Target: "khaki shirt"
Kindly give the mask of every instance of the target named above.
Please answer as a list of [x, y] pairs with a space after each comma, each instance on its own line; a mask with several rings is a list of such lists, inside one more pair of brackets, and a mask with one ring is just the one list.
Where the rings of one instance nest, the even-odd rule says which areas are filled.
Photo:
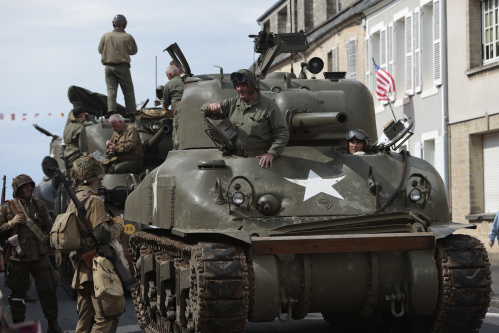
[[176, 104], [180, 102], [184, 91], [184, 83], [181, 78], [180, 75], [176, 75], [176, 76], [167, 82], [164, 88], [162, 102], [164, 107], [166, 108], [170, 105], [172, 106], [172, 110], [178, 106]]
[[63, 154], [64, 159], [69, 163], [71, 163], [81, 156], [84, 152], [89, 153], [87, 138], [86, 130], [84, 125], [81, 122], [77, 121], [68, 124], [64, 129], [63, 138], [65, 146]]
[[[86, 186], [79, 186], [77, 189], [76, 195], [80, 203], [90, 193], [89, 197], [85, 199], [84, 206], [86, 210], [86, 218], [93, 230], [95, 237], [99, 243], [105, 244], [119, 237], [123, 231], [121, 224], [113, 223], [107, 214], [103, 200], [100, 197], [97, 190]], [[72, 283], [72, 287], [76, 289], [81, 289], [83, 288], [82, 284], [87, 281], [93, 281], [92, 270], [86, 266], [84, 262], [80, 261], [76, 268]], [[79, 229], [81, 238], [84, 239], [87, 245], [90, 241], [87, 239], [91, 237], [84, 222], [79, 219]], [[67, 212], [76, 210], [75, 204], [72, 201], [68, 207]]]
[[131, 62], [130, 55], [134, 55], [139, 51], [133, 37], [122, 29], [115, 28], [114, 30], [103, 35], [100, 41], [98, 48], [99, 53], [102, 55], [102, 64], [106, 65], [110, 64], [115, 65]]
[[[238, 97], [225, 100], [220, 103], [223, 113], [222, 118], [228, 117], [237, 130], [237, 149], [248, 150], [253, 150], [268, 149], [268, 152], [277, 157], [281, 154], [286, 146], [289, 139], [289, 131], [284, 116], [274, 101], [258, 93], [258, 98], [251, 104], [247, 104]], [[209, 103], [202, 105], [201, 111], [205, 111]]]
[[[48, 237], [46, 242], [42, 243], [28, 227], [26, 224], [17, 224], [17, 233], [21, 247], [25, 254], [21, 258], [13, 248], [10, 259], [16, 261], [36, 261], [47, 257], [51, 255], [51, 249]], [[47, 208], [43, 201], [42, 201], [33, 198], [27, 202], [18, 199], [14, 199], [18, 213], [24, 215], [34, 221], [35, 223], [45, 235], [49, 235], [52, 227], [52, 222]], [[8, 201], [0, 206], [0, 235], [7, 238], [11, 236], [13, 231], [7, 222], [11, 220], [15, 217], [15, 212]]]
[[122, 161], [140, 159], [144, 158], [144, 153], [140, 136], [136, 128], [126, 123], [120, 134], [115, 131], [112, 136], [111, 141], [116, 145], [116, 149], [114, 152], [118, 160]]

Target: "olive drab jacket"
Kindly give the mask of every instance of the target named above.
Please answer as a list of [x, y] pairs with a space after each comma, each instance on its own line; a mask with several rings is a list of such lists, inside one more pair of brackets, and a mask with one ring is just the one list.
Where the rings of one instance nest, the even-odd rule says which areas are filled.
[[118, 160], [122, 161], [139, 159], [143, 159], [144, 153], [140, 136], [136, 128], [126, 123], [120, 134], [115, 131], [112, 136], [111, 141], [117, 146], [114, 152]]
[[[106, 212], [104, 203], [98, 194], [98, 190], [85, 186], [78, 186], [76, 196], [80, 202], [84, 201], [84, 206], [87, 213], [86, 218], [93, 230], [95, 237], [99, 243], [105, 244], [119, 237], [123, 231], [123, 226], [118, 223], [113, 223]], [[72, 283], [73, 289], [83, 289], [82, 283], [89, 281], [93, 281], [92, 269], [86, 266], [87, 265], [81, 260], [76, 267]], [[80, 255], [85, 252], [94, 249], [95, 245], [83, 221], [79, 219], [79, 230], [82, 241], [82, 245], [79, 251]], [[68, 212], [76, 210], [75, 205], [72, 201], [67, 209]]]
[[74, 122], [70, 122], [65, 128], [63, 134], [64, 145], [63, 154], [64, 159], [68, 166], [84, 153], [89, 153], [88, 143], [86, 131], [85, 126], [81, 122], [78, 121]]
[[44, 202], [33, 198], [30, 199], [27, 203], [17, 198], [12, 200], [7, 201], [0, 206], [0, 235], [5, 238], [11, 237], [13, 229], [12, 230], [7, 222], [15, 217], [15, 210], [12, 208], [11, 203], [16, 205], [17, 213], [25, 215], [27, 219], [31, 219], [34, 223], [33, 231], [28, 227], [28, 223], [21, 223], [16, 225], [19, 242], [24, 253], [21, 258], [16, 251], [12, 249], [10, 260], [23, 262], [28, 261], [36, 261], [50, 256], [52, 251], [49, 240], [49, 236], [52, 226], [52, 222], [47, 208]]
[[101, 61], [103, 65], [116, 65], [131, 62], [130, 55], [135, 55], [138, 51], [137, 45], [133, 37], [122, 29], [115, 28], [114, 30], [103, 35], [98, 46], [98, 50], [102, 57]]
[[178, 106], [178, 104], [181, 100], [184, 90], [184, 83], [181, 78], [179, 74], [174, 77], [166, 83], [164, 88], [162, 101], [165, 106], [171, 105], [171, 109], [174, 111]]
[[[253, 150], [268, 149], [268, 153], [270, 153], [277, 157], [281, 154], [286, 146], [289, 139], [289, 130], [285, 119], [282, 113], [274, 101], [258, 93], [258, 98], [251, 104], [247, 104], [238, 97], [224, 100], [220, 103], [223, 114], [217, 117], [224, 118], [228, 117], [231, 122], [237, 129], [237, 143], [238, 149]], [[200, 107], [202, 111], [205, 111], [209, 102]]]

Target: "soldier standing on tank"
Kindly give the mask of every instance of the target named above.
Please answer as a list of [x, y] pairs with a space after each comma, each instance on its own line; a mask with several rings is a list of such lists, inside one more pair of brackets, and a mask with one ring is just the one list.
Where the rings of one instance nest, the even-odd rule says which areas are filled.
[[109, 118], [109, 123], [114, 131], [111, 140], [106, 140], [106, 145], [107, 149], [106, 153], [108, 157], [104, 162], [107, 168], [107, 172], [115, 174], [120, 173], [139, 173], [142, 171], [144, 154], [142, 143], [140, 136], [136, 128], [129, 124], [126, 124], [123, 117], [118, 114], [114, 114]]
[[260, 158], [259, 165], [262, 167], [272, 167], [272, 161], [282, 153], [289, 139], [289, 131], [284, 116], [274, 101], [262, 95], [259, 91], [254, 73], [248, 70], [243, 69], [231, 74], [231, 80], [235, 89], [239, 97], [227, 99], [219, 103], [209, 103], [202, 105], [201, 111], [208, 115], [212, 114], [214, 115], [219, 114], [224, 118], [229, 118], [236, 128], [237, 132], [236, 154], [249, 157], [255, 157]]
[[347, 133], [346, 138], [346, 142], [348, 153], [352, 155], [358, 155], [365, 154], [369, 150], [370, 142], [369, 138], [365, 132], [359, 129], [355, 129], [357, 130], [352, 130]]
[[[92, 269], [81, 259], [81, 255], [86, 252], [95, 249], [95, 245], [87, 229], [83, 223], [79, 223], [79, 230], [82, 240], [82, 245], [78, 251], [71, 253], [71, 259], [75, 265], [75, 272], [72, 283], [72, 288], [77, 289], [78, 321], [75, 333], [100, 332], [104, 333], [116, 332], [120, 316], [125, 310], [125, 302], [124, 295], [115, 297], [114, 301], [99, 299], [95, 295]], [[116, 223], [107, 215], [104, 203], [98, 192], [100, 181], [104, 175], [104, 167], [92, 156], [83, 156], [75, 161], [71, 173], [78, 200], [83, 203], [86, 210], [86, 217], [93, 230], [94, 236], [99, 243], [106, 244], [117, 238], [122, 234], [124, 228], [123, 219], [116, 219]], [[73, 201], [68, 206], [68, 212], [77, 210]]]
[[7, 201], [0, 206], [0, 234], [8, 236], [17, 235], [21, 249], [9, 246], [6, 256], [10, 256], [7, 264], [5, 284], [11, 291], [9, 298], [10, 309], [14, 323], [24, 322], [26, 309], [24, 300], [31, 285], [30, 274], [34, 279], [38, 297], [44, 314], [48, 321], [48, 333], [63, 333], [58, 324], [58, 308], [56, 290], [60, 280], [49, 259], [50, 255], [54, 254], [56, 267], [60, 266], [62, 259], [60, 251], [51, 249], [49, 238], [52, 222], [46, 205], [41, 201], [33, 198], [35, 183], [29, 175], [21, 174], [13, 179], [12, 187], [14, 199]]
[[102, 64], [105, 65], [105, 76], [107, 88], [107, 92], [108, 112], [117, 112], [116, 102], [118, 85], [120, 85], [124, 96], [127, 115], [131, 117], [136, 110], [136, 107], [133, 84], [130, 71], [130, 55], [135, 55], [138, 50], [136, 43], [133, 37], [124, 30], [127, 25], [127, 21], [124, 15], [119, 14], [114, 17], [112, 22], [114, 30], [103, 35], [98, 48], [99, 53], [102, 55]]
[[166, 71], [166, 75], [169, 80], [164, 87], [163, 95], [161, 101], [157, 100], [154, 102], [157, 107], [160, 103], [166, 111], [170, 105], [171, 107], [171, 111], [173, 114], [173, 131], [172, 135], [173, 139], [173, 145], [175, 149], [178, 147], [178, 125], [180, 114], [180, 108], [181, 100], [184, 90], [184, 83], [180, 76], [179, 69], [174, 65], [170, 65]]
[[72, 111], [72, 117], [69, 124], [65, 128], [63, 134], [63, 157], [65, 164], [67, 175], [70, 175], [70, 170], [73, 162], [84, 154], [89, 152], [87, 138], [86, 130], [83, 124], [86, 116], [86, 111], [84, 107], [80, 106], [76, 106]]

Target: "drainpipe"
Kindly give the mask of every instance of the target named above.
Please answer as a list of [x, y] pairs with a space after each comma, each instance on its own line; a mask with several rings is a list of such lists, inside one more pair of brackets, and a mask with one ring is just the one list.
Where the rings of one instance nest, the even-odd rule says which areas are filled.
[[443, 82], [442, 87], [442, 124], [444, 154], [444, 173], [443, 177], [445, 182], [446, 191], [448, 199], [450, 198], [449, 187], [450, 178], [449, 175], [449, 167], [450, 169], [448, 154], [448, 112], [449, 114], [448, 105], [448, 74], [447, 51], [447, 29], [446, 0], [441, 1], [442, 11], [442, 73], [443, 77], [442, 78]]

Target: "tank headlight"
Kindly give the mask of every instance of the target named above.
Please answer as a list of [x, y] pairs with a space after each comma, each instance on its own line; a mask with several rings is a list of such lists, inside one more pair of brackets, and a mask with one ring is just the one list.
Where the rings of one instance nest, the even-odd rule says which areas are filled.
[[235, 192], [232, 196], [232, 203], [233, 201], [234, 205], [239, 206], [243, 204], [245, 200], [245, 197], [243, 193], [241, 192]]
[[416, 202], [420, 200], [422, 196], [422, 195], [421, 191], [417, 188], [413, 188], [409, 193], [409, 197], [412, 202]]

